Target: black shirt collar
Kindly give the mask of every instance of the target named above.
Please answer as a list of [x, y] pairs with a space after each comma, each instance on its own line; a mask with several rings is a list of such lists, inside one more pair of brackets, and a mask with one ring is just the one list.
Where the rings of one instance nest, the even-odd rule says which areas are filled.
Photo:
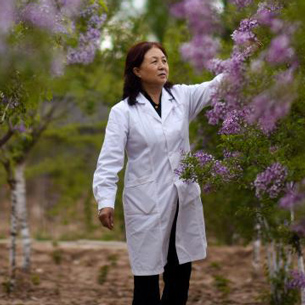
[[159, 102], [159, 104], [154, 103], [154, 102], [150, 96], [146, 91], [142, 90], [141, 91], [141, 92], [145, 97], [151, 104], [156, 111], [159, 115], [161, 118], [161, 106], [162, 94], [162, 90], [161, 92]]

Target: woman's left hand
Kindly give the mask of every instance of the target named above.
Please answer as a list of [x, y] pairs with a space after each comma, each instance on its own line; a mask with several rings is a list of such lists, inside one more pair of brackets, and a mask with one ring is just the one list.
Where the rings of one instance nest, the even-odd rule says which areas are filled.
[[112, 230], [114, 226], [114, 221], [113, 223], [114, 217], [114, 209], [109, 207], [108, 207], [101, 209], [98, 214], [98, 217], [103, 226], [109, 229], [110, 230]]

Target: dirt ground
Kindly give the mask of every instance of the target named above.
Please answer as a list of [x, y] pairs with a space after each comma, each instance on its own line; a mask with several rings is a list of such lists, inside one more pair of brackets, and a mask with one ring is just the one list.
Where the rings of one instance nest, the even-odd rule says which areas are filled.
[[[133, 284], [133, 278], [129, 264], [127, 251], [125, 243], [117, 242], [100, 242], [92, 241], [62, 242], [57, 245], [47, 242], [33, 242], [32, 271], [31, 275], [25, 275], [18, 268], [17, 273], [17, 290], [9, 295], [4, 291], [8, 273], [8, 255], [9, 245], [7, 241], [1, 241], [0, 246], [0, 280], [1, 284], [0, 295], [0, 305], [131, 305]], [[208, 250], [208, 258], [204, 260], [193, 263], [188, 305], [249, 304], [253, 305], [264, 304], [256, 298], [267, 288], [262, 272], [254, 275], [251, 263], [252, 255], [251, 249], [237, 246], [231, 247], [222, 247], [210, 246]], [[18, 266], [21, 266], [21, 245], [18, 243]], [[162, 290], [162, 279], [160, 275], [160, 285]]]

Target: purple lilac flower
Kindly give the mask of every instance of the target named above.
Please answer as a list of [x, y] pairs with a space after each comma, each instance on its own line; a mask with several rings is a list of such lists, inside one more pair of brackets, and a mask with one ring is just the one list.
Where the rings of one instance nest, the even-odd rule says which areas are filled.
[[272, 19], [269, 26], [272, 32], [276, 34], [280, 33], [284, 28], [285, 24], [283, 20], [276, 18]]
[[193, 65], [195, 67], [199, 70], [203, 69], [207, 65], [209, 65], [209, 61], [214, 57], [217, 52], [219, 48], [219, 42], [210, 36], [206, 35], [197, 35], [189, 42], [182, 45], [180, 50], [183, 58], [188, 61], [190, 61]]
[[[222, 66], [228, 77], [226, 77], [226, 86], [219, 86], [215, 92], [212, 97], [212, 103], [213, 109], [207, 112], [206, 115], [209, 121], [209, 124], [215, 125], [219, 123], [220, 120], [225, 120], [230, 112], [234, 110], [242, 110], [244, 105], [246, 101], [242, 94], [243, 87], [246, 83], [247, 79], [245, 76], [246, 67], [245, 66], [245, 61], [246, 57], [238, 48], [234, 48], [232, 53], [231, 58], [221, 63]], [[228, 121], [224, 124], [232, 123], [228, 117]]]
[[215, 160], [213, 156], [210, 154], [208, 154], [203, 151], [197, 151], [194, 155], [198, 160], [201, 166], [204, 166], [209, 163], [214, 161]]
[[104, 14], [101, 16], [97, 15], [95, 11], [98, 7], [98, 6], [94, 4], [87, 8], [80, 14], [84, 17], [89, 18], [87, 31], [85, 34], [81, 34], [79, 40], [77, 48], [68, 48], [67, 60], [68, 64], [74, 64], [78, 63], [87, 64], [92, 63], [95, 57], [96, 51], [99, 47], [101, 34], [100, 28], [106, 19], [106, 15]]
[[257, 12], [255, 16], [260, 24], [268, 26], [271, 26], [273, 21], [279, 13], [282, 8], [283, 7], [274, 3], [260, 2], [262, 3], [259, 3]]
[[69, 49], [68, 50], [67, 58], [68, 64], [74, 64], [78, 63], [87, 64], [91, 63], [94, 60], [97, 47], [93, 44], [88, 43], [88, 45], [80, 46], [76, 49], [71, 48]]
[[[212, 103], [212, 109], [206, 112], [206, 115], [208, 119], [209, 124], [213, 125], [217, 125], [220, 121], [225, 120], [230, 112], [237, 109], [241, 109], [242, 105], [242, 100], [240, 99], [240, 95], [239, 90], [241, 90], [240, 86], [234, 81], [238, 77], [236, 74], [236, 78], [234, 77], [228, 81], [225, 88], [219, 87], [215, 91], [211, 97]], [[227, 102], [223, 102], [224, 99]]]
[[94, 15], [90, 18], [89, 23], [89, 25], [92, 27], [96, 27], [94, 28], [100, 29], [105, 22], [107, 17], [107, 15], [106, 14], [102, 14], [101, 16]]
[[10, 29], [14, 22], [15, 16], [15, 0], [0, 0], [0, 34], [6, 34]]
[[227, 99], [228, 90], [232, 92], [238, 90], [237, 91], [241, 89], [245, 83], [245, 79], [244, 74], [246, 71], [245, 60], [246, 62], [247, 57], [244, 52], [242, 52], [240, 48], [238, 46], [234, 46], [232, 53], [230, 58], [223, 62], [222, 65], [224, 71], [222, 72], [226, 72], [229, 77], [227, 77], [228, 82], [230, 86], [226, 88], [228, 89], [226, 92], [222, 92], [226, 95], [226, 101]]
[[303, 189], [305, 184], [305, 180], [302, 181], [296, 184], [291, 182], [286, 184], [286, 193], [279, 201], [279, 206], [284, 209], [290, 209], [301, 203], [305, 200], [305, 190]]
[[229, 169], [225, 166], [223, 165], [221, 161], [217, 160], [216, 160], [213, 166], [212, 171], [212, 175], [218, 175], [222, 176], [223, 179], [226, 180], [229, 178], [230, 174]]
[[270, 46], [267, 52], [266, 58], [269, 63], [274, 64], [279, 64], [291, 61], [292, 60], [295, 53], [293, 48], [291, 47], [290, 42], [291, 44], [290, 38], [289, 36], [285, 34], [281, 34], [272, 39]]
[[237, 30], [235, 30], [231, 36], [232, 36], [232, 38], [237, 45], [242, 45], [249, 41], [255, 40], [256, 39], [256, 35], [252, 32], [250, 31], [244, 32]]
[[199, 0], [184, 0], [177, 4], [174, 4], [171, 8], [171, 13], [176, 17], [181, 18], [185, 18], [188, 20], [189, 26], [191, 30], [194, 35], [199, 35], [211, 33], [218, 29], [219, 23], [218, 15], [213, 4], [213, 0], [207, 0], [203, 1]]
[[231, 164], [230, 169], [228, 166], [224, 165], [222, 161], [216, 161], [212, 169], [212, 176], [218, 175], [219, 176], [220, 176], [223, 182], [228, 182], [236, 178], [241, 175], [242, 171], [243, 171], [241, 165], [236, 162], [233, 163], [235, 164]]
[[269, 147], [269, 151], [272, 155], [273, 154], [277, 152], [279, 147], [275, 145]]
[[243, 125], [244, 117], [243, 111], [234, 110], [230, 112], [229, 112], [223, 122], [222, 127], [219, 131], [218, 133], [221, 134], [229, 135], [234, 134], [239, 134], [241, 133], [243, 129]]
[[61, 12], [65, 15], [70, 17], [76, 15], [78, 12], [80, 8], [83, 1], [81, 0], [60, 0], [61, 8]]
[[241, 9], [250, 5], [253, 3], [253, 0], [229, 0], [240, 9]]
[[257, 27], [258, 25], [258, 23], [256, 19], [251, 18], [247, 18], [243, 20], [242, 20], [238, 29], [234, 31], [232, 35], [231, 35], [234, 41], [237, 45], [242, 45], [249, 41], [256, 41], [256, 35], [252, 32], [253, 28]]
[[46, 29], [53, 32], [60, 32], [64, 31], [60, 23], [61, 18], [60, 13], [57, 9], [53, 1], [49, 0], [41, 0], [36, 3], [29, 3], [24, 9], [22, 15], [23, 19], [29, 22], [38, 27]]
[[286, 178], [288, 173], [287, 168], [282, 165], [278, 162], [276, 162], [270, 166], [263, 172], [257, 175], [257, 176], [254, 182], [254, 185], [256, 189], [256, 196], [261, 199], [263, 194], [267, 194], [271, 198], [276, 198], [283, 189], [285, 180]]
[[219, 48], [219, 41], [213, 35], [219, 31], [220, 26], [219, 15], [216, 10], [212, 0], [207, 0], [203, 1], [199, 0], [183, 0], [182, 2], [175, 4], [171, 7], [171, 12], [175, 17], [187, 19], [190, 31], [193, 37], [191, 41], [184, 44], [181, 48], [181, 53], [184, 59], [190, 61], [195, 68], [199, 70], [205, 67], [207, 68], [211, 65], [210, 61], [214, 58]]
[[235, 158], [236, 158], [240, 157], [241, 153], [237, 151], [231, 152], [233, 151], [229, 151], [225, 149], [223, 152], [224, 159]]
[[22, 122], [17, 125], [15, 125], [13, 129], [16, 131], [20, 132], [21, 133], [27, 132], [25, 131], [27, 130], [23, 122]]
[[203, 192], [206, 193], [206, 194], [211, 192], [212, 190], [213, 189], [211, 184], [209, 183], [207, 183], [203, 185]]
[[[174, 169], [174, 173], [180, 177], [183, 175], [188, 167], [188, 165], [185, 165], [187, 164], [181, 162], [178, 168]], [[183, 181], [187, 184], [189, 184], [195, 182], [197, 178], [194, 172], [189, 173], [190, 175], [191, 176], [187, 179], [183, 179]]]
[[287, 288], [292, 289], [298, 289], [305, 288], [305, 275], [304, 273], [297, 270], [293, 270], [291, 271], [291, 275], [292, 279], [287, 283]]
[[227, 105], [223, 102], [215, 102], [213, 105], [213, 109], [206, 112], [206, 115], [208, 119], [208, 123], [212, 125], [216, 125], [220, 122], [219, 121], [225, 118], [227, 111]]
[[85, 17], [83, 18], [87, 18], [95, 14], [96, 12], [100, 7], [98, 3], [96, 2], [94, 2], [94, 3], [89, 6], [88, 6], [83, 10], [81, 11], [80, 16]]
[[256, 120], [261, 127], [262, 131], [267, 134], [271, 133], [276, 127], [276, 124], [278, 120], [287, 115], [296, 96], [296, 95], [288, 86], [292, 85], [293, 79], [293, 67], [276, 75], [275, 78], [276, 82], [274, 86], [262, 92], [254, 98], [250, 106], [252, 108], [252, 112], [247, 116], [247, 121], [252, 125]]
[[226, 60], [222, 60], [217, 58], [214, 58], [210, 60], [209, 61], [207, 64], [207, 69], [217, 75], [226, 71], [227, 67], [227, 62]]
[[299, 202], [301, 201], [303, 196], [300, 194], [298, 194], [293, 190], [286, 192], [285, 196], [280, 199], [279, 204], [280, 207], [285, 209], [289, 209], [293, 207]]

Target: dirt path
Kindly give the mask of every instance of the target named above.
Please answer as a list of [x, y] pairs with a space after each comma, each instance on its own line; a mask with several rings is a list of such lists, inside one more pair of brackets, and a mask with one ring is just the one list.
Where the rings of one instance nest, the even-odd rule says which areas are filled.
[[[125, 243], [113, 242], [77, 241], [79, 242], [63, 242], [55, 246], [50, 242], [34, 242], [33, 247], [33, 255], [32, 274], [28, 277], [18, 270], [18, 290], [9, 296], [5, 293], [4, 284], [0, 291], [0, 305], [131, 305], [133, 284], [133, 277], [131, 273]], [[208, 259], [193, 263], [193, 268], [189, 294], [189, 300], [188, 305], [249, 304], [253, 305], [264, 304], [256, 299], [259, 293], [267, 288], [262, 275], [253, 275], [251, 263], [251, 248], [236, 247], [208, 247]], [[0, 244], [0, 280], [2, 285], [7, 279], [8, 269], [8, 242], [3, 240]], [[18, 245], [18, 266], [21, 265], [20, 245]], [[160, 283], [162, 288], [161, 276]]]

